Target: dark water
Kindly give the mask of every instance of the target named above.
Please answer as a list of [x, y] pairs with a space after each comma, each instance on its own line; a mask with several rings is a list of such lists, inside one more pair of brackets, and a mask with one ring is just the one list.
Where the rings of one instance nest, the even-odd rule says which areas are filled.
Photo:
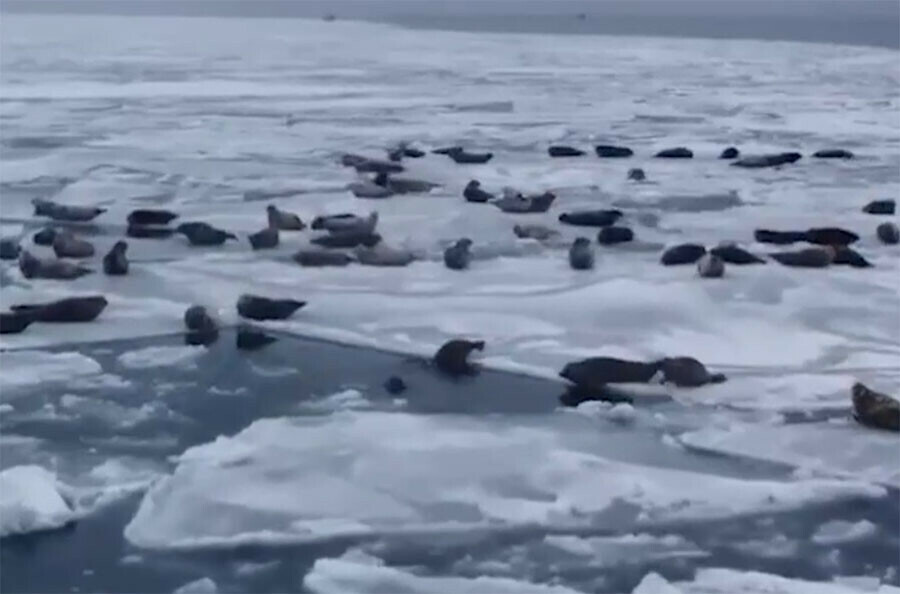
[[[238, 432], [257, 418], [299, 414], [296, 404], [350, 387], [361, 389], [376, 408], [393, 400], [380, 386], [391, 375], [401, 376], [411, 388], [405, 410], [416, 413], [504, 414], [513, 421], [554, 414], [562, 387], [555, 382], [484, 370], [475, 377], [454, 380], [438, 375], [419, 359], [283, 335], [267, 349], [250, 354], [235, 351], [233, 333], [229, 330], [190, 368], [166, 367], [164, 375], [157, 370], [114, 371], [132, 382], [131, 387], [101, 394], [69, 385], [43, 386], [16, 401], [16, 413], [2, 417], [1, 431], [46, 439], [49, 449], [61, 455], [82, 454], [97, 461], [126, 454], [161, 462], [191, 446]], [[690, 579], [697, 567], [723, 567], [765, 571], [792, 577], [827, 580], [834, 575], [883, 575], [900, 557], [900, 508], [896, 491], [888, 497], [812, 506], [790, 513], [765, 513], [724, 521], [698, 521], [650, 527], [648, 533], [681, 535], [705, 552], [705, 556], [626, 560], [604, 569], [543, 543], [548, 530], [524, 529], [460, 541], [410, 536], [380, 537], [378, 555], [389, 565], [418, 567], [422, 573], [441, 575], [479, 575], [478, 562], [514, 565], [524, 578], [540, 582], [556, 581], [585, 592], [630, 591], [648, 571], [656, 571], [671, 579]], [[123, 529], [134, 513], [141, 497], [135, 494], [73, 525], [57, 531], [12, 537], [0, 541], [0, 592], [169, 592], [187, 582], [209, 576], [226, 592], [270, 592], [303, 591], [302, 578], [317, 558], [334, 557], [371, 539], [336, 539], [321, 543], [277, 547], [243, 546], [225, 550], [167, 553], [138, 550], [124, 540]], [[110, 400], [130, 408], [161, 398], [172, 414], [154, 416], [145, 422], [124, 428], [87, 414], [69, 423], [30, 415], [68, 393]], [[811, 543], [810, 537], [823, 521], [838, 519], [850, 521], [868, 520], [880, 527], [878, 535], [853, 542], [826, 546]], [[784, 470], [728, 457], [677, 454], [688, 461], [677, 464], [724, 474], [784, 477]], [[68, 352], [76, 348], [111, 371], [120, 353], [148, 346], [181, 344], [180, 335], [57, 348]], [[614, 506], [579, 536], [603, 536], [633, 532], [636, 509], [624, 504]], [[628, 450], [641, 450], [641, 442], [658, 443], [651, 433], [638, 429], [615, 432], [598, 424], [614, 457], [628, 459]], [[774, 555], [767, 552], [769, 542], [787, 543], [791, 551]], [[656, 463], [669, 466], [672, 449], [661, 447]], [[264, 374], [260, 369], [296, 368], [297, 374]], [[249, 573], [240, 570], [246, 563], [265, 564], [261, 570]], [[661, 411], [672, 411], [677, 405], [672, 402], [652, 405]], [[248, 397], [222, 396], [244, 388]], [[4, 466], [16, 462], [4, 456]]]

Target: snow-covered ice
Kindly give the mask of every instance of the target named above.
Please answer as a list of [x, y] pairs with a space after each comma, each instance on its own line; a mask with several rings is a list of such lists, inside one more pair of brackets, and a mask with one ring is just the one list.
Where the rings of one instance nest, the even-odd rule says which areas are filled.
[[30, 465], [9, 468], [0, 472], [0, 537], [61, 527], [74, 519], [75, 513], [60, 492], [55, 474], [41, 467]]
[[350, 551], [342, 557], [317, 560], [311, 571], [304, 577], [304, 585], [317, 594], [343, 594], [349, 592], [364, 594], [373, 594], [385, 592], [403, 592], [409, 594], [426, 594], [436, 592], [448, 594], [562, 594], [579, 594], [569, 588], [531, 583], [526, 581], [483, 576], [473, 578], [450, 576], [422, 576], [410, 571], [386, 566], [378, 559], [357, 551]]
[[170, 366], [174, 365], [183, 366], [193, 364], [194, 360], [203, 354], [205, 350], [202, 346], [170, 346], [148, 347], [124, 353], [118, 357], [118, 362], [127, 369], [144, 369]]
[[[754, 512], [796, 509], [811, 503], [862, 497], [878, 499], [887, 495], [885, 489], [866, 483], [820, 479], [787, 481], [747, 480], [618, 462], [584, 449], [584, 438], [597, 427], [577, 416], [559, 416], [560, 423], [521, 426], [500, 420], [443, 415], [427, 416], [398, 413], [340, 411], [326, 417], [262, 419], [233, 437], [220, 437], [214, 442], [187, 450], [172, 475], [153, 484], [124, 534], [134, 544], [152, 549], [234, 545], [243, 542], [306, 542], [353, 535], [505, 529], [520, 526], [585, 526], [617, 501], [628, 502], [643, 510], [637, 521], [650, 525], [667, 521], [738, 516]], [[201, 510], [216, 510], [217, 523], [208, 523]]]
[[[576, 533], [623, 501], [638, 509], [636, 535], [661, 523], [702, 522], [877, 498], [900, 485], [896, 436], [864, 429], [848, 418], [850, 385], [859, 380], [895, 396], [900, 392], [900, 251], [875, 240], [876, 217], [860, 212], [868, 201], [896, 196], [900, 187], [897, 51], [781, 42], [631, 38], [419, 31], [376, 24], [277, 20], [29, 16], [5, 14], [0, 22], [0, 230], [41, 256], [51, 253], [30, 238], [46, 222], [32, 217], [32, 197], [107, 208], [88, 232], [98, 254], [86, 263], [96, 269], [134, 208], [163, 208], [234, 231], [241, 240], [216, 249], [190, 248], [183, 239], [129, 240], [130, 275], [117, 279], [97, 273], [69, 282], [25, 280], [13, 262], [0, 261], [0, 308], [93, 292], [107, 295], [109, 306], [92, 324], [33, 324], [24, 333], [0, 338], [0, 397], [4, 472], [48, 464], [31, 478], [50, 503], [54, 485], [71, 487], [79, 513], [145, 488], [162, 472], [125, 531], [132, 544], [158, 548], [329, 540], [339, 536], [491, 531], [537, 526], [562, 533], [547, 536], [559, 553], [606, 552], [606, 537]], [[185, 307], [202, 303], [227, 326], [236, 323], [235, 300], [245, 292], [309, 301], [294, 317], [261, 327], [408, 354], [430, 354], [445, 340], [463, 335], [487, 341], [478, 361], [488, 367], [547, 378], [573, 359], [599, 355], [644, 359], [689, 354], [730, 381], [696, 390], [668, 388], [628, 405], [597, 405], [527, 417], [415, 415], [399, 404], [386, 413], [374, 393], [349, 383], [295, 402], [289, 413], [315, 418], [267, 418], [183, 453], [172, 466], [97, 452], [95, 446], [173, 453], [185, 424], [169, 406], [186, 384], [176, 375], [208, 371], [203, 348], [143, 344], [142, 338], [181, 331]], [[875, 267], [798, 271], [773, 264], [729, 268], [721, 282], [700, 282], [693, 267], [663, 267], [657, 262], [663, 245], [733, 240], [762, 255], [775, 249], [753, 242], [754, 228], [793, 229], [830, 225], [845, 226], [862, 236], [855, 246]], [[327, 212], [380, 213], [379, 231], [391, 245], [411, 249], [422, 259], [405, 268], [300, 269], [289, 257], [316, 234], [284, 232], [278, 250], [252, 252], [245, 235], [263, 227], [269, 202], [309, 220]], [[430, 573], [354, 557], [318, 559], [305, 584], [322, 592], [389, 588], [563, 592], [566, 587], [520, 578]], [[428, 150], [453, 143], [496, 153], [488, 164], [461, 166], [438, 154], [404, 161], [408, 175], [442, 184], [431, 193], [373, 201], [355, 199], [345, 188], [356, 174], [335, 162], [344, 150], [382, 158], [384, 148], [406, 139]], [[562, 211], [619, 206], [639, 239], [634, 246], [598, 248], [595, 270], [575, 273], [566, 264], [565, 245], [590, 231], [557, 225]], [[726, 569], [702, 569], [691, 582], [648, 576], [641, 592], [839, 592], [862, 583], [814, 583]], [[476, 178], [488, 189], [553, 190], [559, 198], [546, 214], [518, 216], [461, 200], [462, 187]], [[807, 156], [795, 165], [775, 170], [738, 170], [716, 158], [730, 144], [747, 154], [796, 150]], [[300, 393], [309, 379], [292, 359], [257, 361], [251, 353], [247, 381], [293, 384]], [[877, 540], [884, 532], [848, 516], [809, 532], [840, 547]], [[630, 160], [548, 159], [546, 146], [559, 143], [587, 149], [601, 143], [629, 145], [637, 153]], [[87, 453], [55, 440], [48, 426], [75, 430], [80, 422], [129, 435], [95, 436]], [[206, 378], [196, 392], [220, 397], [229, 413], [264, 395]], [[474, 240], [472, 267], [463, 273], [444, 268], [442, 249], [464, 235]], [[776, 553], [791, 556], [798, 536], [748, 536], [743, 554], [757, 559], [772, 542]], [[645, 553], [704, 560], [687, 542], [630, 543]], [[524, 222], [560, 228], [558, 242], [517, 240], [511, 227]], [[126, 352], [81, 350], [72, 343], [130, 339]], [[651, 158], [659, 148], [691, 146], [696, 158], [677, 162]], [[853, 161], [808, 159], [812, 151], [833, 146], [853, 149]], [[751, 461], [779, 467], [763, 477], [740, 472]], [[647, 171], [646, 184], [625, 179], [631, 166]], [[138, 395], [139, 374], [156, 380]], [[727, 461], [698, 455], [698, 449], [726, 455]]]

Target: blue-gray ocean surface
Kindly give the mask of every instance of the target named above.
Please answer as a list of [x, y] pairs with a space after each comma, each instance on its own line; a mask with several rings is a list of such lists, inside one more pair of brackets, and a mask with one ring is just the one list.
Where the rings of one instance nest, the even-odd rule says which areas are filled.
[[[890, 395], [900, 393], [900, 252], [874, 237], [882, 218], [861, 212], [869, 200], [896, 197], [900, 186], [900, 76], [896, 43], [819, 44], [784, 41], [605, 36], [593, 16], [537, 19], [457, 21], [406, 17], [404, 25], [299, 19], [3, 14], [0, 20], [0, 233], [45, 258], [53, 252], [31, 240], [46, 221], [33, 216], [33, 197], [108, 209], [90, 225], [74, 225], [98, 250], [85, 264], [99, 271], [101, 257], [124, 232], [126, 214], [134, 208], [163, 208], [234, 231], [240, 239], [218, 248], [190, 248], [181, 237], [129, 240], [130, 275], [116, 278], [97, 273], [72, 281], [26, 280], [12, 261], [0, 261], [0, 306], [102, 292], [110, 303], [95, 323], [38, 324], [0, 341], [0, 590], [7, 592], [174, 592], [363, 592], [572, 593], [893, 592], [900, 584], [900, 471], [897, 434], [862, 427], [849, 418], [850, 386], [858, 380]], [[662, 267], [658, 256], [666, 244], [735, 241], [761, 256], [777, 248], [754, 243], [754, 228], [799, 229], [828, 225], [851, 228], [872, 268], [789, 269], [775, 264], [728, 268], [724, 279], [699, 279], [693, 267]], [[320, 232], [284, 232], [277, 250], [252, 252], [245, 237], [264, 226], [267, 203], [312, 219], [316, 214], [377, 211], [384, 242], [418, 256], [407, 268], [302, 269], [290, 257]], [[561, 407], [558, 370], [570, 361], [597, 355], [646, 360], [689, 354], [729, 381], [692, 390], [653, 385], [635, 391], [633, 404], [586, 403], [575, 409]], [[365, 201], [346, 190], [357, 175], [337, 162], [345, 150], [376, 157], [401, 140], [428, 150], [454, 144], [495, 153], [486, 165], [458, 165], [440, 154], [405, 160], [405, 175], [441, 184], [427, 194]], [[596, 231], [559, 225], [558, 214], [572, 209], [620, 207], [638, 240], [625, 247], [598, 247], [593, 271], [571, 271], [565, 250], [575, 237]], [[244, 292], [304, 299], [309, 304], [286, 321], [258, 323], [279, 341], [253, 354], [235, 349], [236, 299]], [[446, 340], [462, 336], [486, 340], [479, 375], [456, 380], [443, 377], [422, 360]], [[460, 198], [470, 178], [497, 194], [505, 186], [559, 196], [548, 213], [517, 215]], [[213, 311], [226, 328], [210, 348], [186, 345], [180, 333], [184, 309], [197, 302]], [[717, 157], [732, 144], [746, 154], [799, 150], [805, 157], [789, 168], [742, 171]], [[444, 268], [442, 249], [463, 235], [473, 240], [474, 262], [464, 273]], [[550, 241], [521, 240], [511, 231], [514, 224], [542, 224], [561, 233]], [[594, 157], [593, 144], [629, 145], [636, 155], [620, 161]], [[577, 145], [589, 155], [570, 159], [549, 159], [549, 144]], [[811, 159], [813, 151], [835, 146], [853, 151], [854, 160]], [[653, 159], [658, 150], [690, 146], [693, 160]], [[382, 385], [390, 375], [404, 378], [408, 391], [392, 396]], [[625, 177], [636, 166], [648, 173], [644, 184]]]

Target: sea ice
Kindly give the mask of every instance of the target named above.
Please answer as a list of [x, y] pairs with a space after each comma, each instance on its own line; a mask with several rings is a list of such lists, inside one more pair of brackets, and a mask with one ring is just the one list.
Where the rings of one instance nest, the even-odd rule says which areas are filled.
[[[590, 524], [590, 519], [620, 499], [642, 508], [641, 522], [646, 524], [689, 519], [722, 518], [763, 511], [786, 511], [813, 503], [859, 497], [881, 498], [886, 489], [866, 483], [811, 478], [788, 481], [749, 480], [612, 461], [589, 450], [590, 435], [597, 430], [588, 420], [562, 414], [541, 425], [518, 426], [509, 419], [411, 415], [404, 413], [340, 411], [324, 417], [259, 419], [239, 434], [189, 449], [180, 457], [174, 473], [151, 486], [125, 532], [127, 539], [140, 547], [161, 548], [232, 545], [243, 542], [273, 543], [315, 541], [337, 536], [408, 532], [436, 533], [533, 525], [570, 527]], [[210, 523], [203, 519], [214, 509], [218, 522]]]
[[75, 514], [60, 492], [55, 474], [39, 466], [30, 465], [8, 468], [0, 472], [0, 538], [12, 534], [21, 534], [61, 527], [74, 519]]
[[304, 579], [304, 585], [317, 594], [344, 594], [350, 592], [361, 594], [375, 594], [391, 592], [402, 592], [406, 594], [429, 594], [437, 592], [444, 594], [559, 594], [579, 594], [569, 588], [539, 584], [507, 578], [482, 576], [477, 577], [435, 576], [418, 575], [409, 570], [385, 566], [381, 560], [354, 550], [339, 558], [318, 559]]

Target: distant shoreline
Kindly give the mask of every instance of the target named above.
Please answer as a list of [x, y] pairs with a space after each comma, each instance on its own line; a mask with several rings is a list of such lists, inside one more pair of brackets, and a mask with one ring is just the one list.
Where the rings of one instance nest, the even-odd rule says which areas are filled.
[[214, 14], [190, 4], [173, 6], [167, 2], [162, 12], [139, 10], [142, 5], [132, 4], [105, 5], [43, 2], [24, 4], [9, 0], [4, 0], [0, 13], [11, 14], [46, 15], [52, 14], [130, 16], [240, 18], [287, 18], [322, 19], [326, 14], [335, 15], [337, 21], [369, 22], [394, 25], [417, 30], [437, 30], [467, 32], [633, 36], [670, 38], [729, 39], [818, 43], [892, 49], [900, 49], [900, 23], [870, 14], [852, 16], [826, 13], [813, 16], [783, 14], [773, 15], [756, 14], [736, 16], [718, 13], [642, 14], [590, 14], [568, 13], [546, 14], [509, 14], [493, 13], [471, 14], [435, 14], [388, 12], [381, 14], [341, 14], [340, 9], [333, 12], [276, 14], [266, 11], [253, 14], [219, 12]]

